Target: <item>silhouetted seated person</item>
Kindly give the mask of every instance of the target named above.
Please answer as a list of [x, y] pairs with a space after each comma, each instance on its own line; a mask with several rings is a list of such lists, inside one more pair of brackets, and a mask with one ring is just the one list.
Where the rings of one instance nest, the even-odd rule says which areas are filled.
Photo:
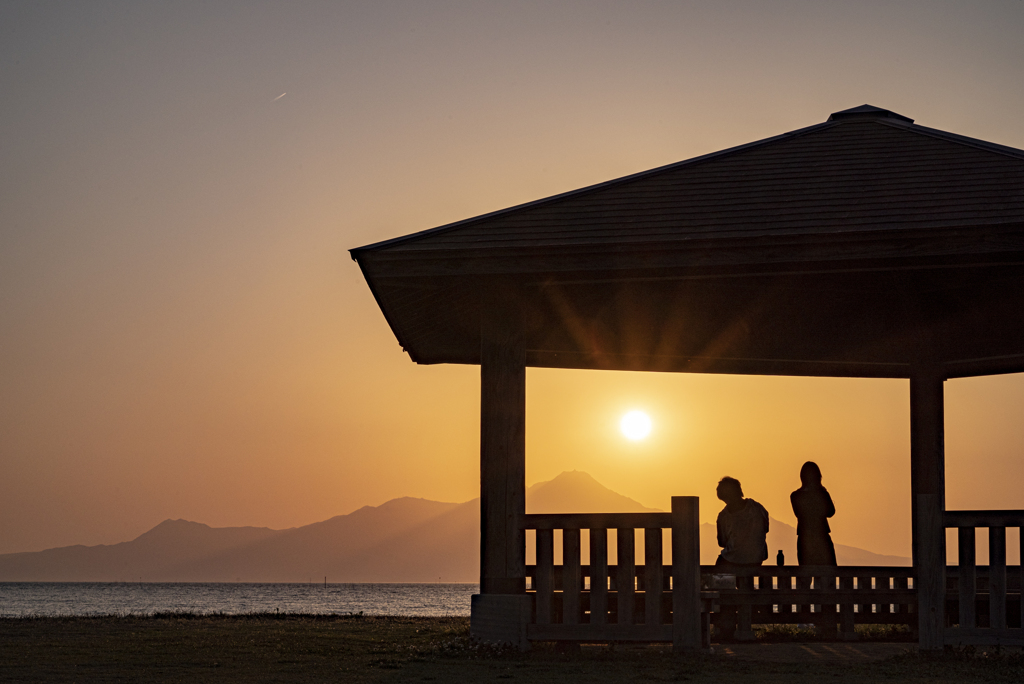
[[837, 566], [834, 544], [830, 536], [828, 519], [835, 514], [835, 507], [829, 493], [821, 484], [822, 474], [816, 463], [808, 461], [800, 469], [801, 488], [791, 493], [791, 504], [798, 521], [797, 532], [797, 542], [798, 564], [803, 565], [814, 565]]
[[769, 517], [765, 507], [752, 499], [744, 498], [740, 482], [734, 478], [726, 476], [717, 485], [717, 497], [727, 504], [717, 517], [717, 536], [719, 546], [723, 547], [716, 562], [717, 566], [727, 571], [730, 566], [748, 567], [759, 566], [768, 558], [766, 536], [769, 529]]
[[[752, 499], [744, 498], [740, 482], [736, 479], [728, 476], [721, 479], [717, 487], [717, 497], [727, 504], [717, 517], [717, 531], [718, 543], [722, 550], [716, 562], [716, 568], [726, 572], [746, 567], [759, 567], [768, 557], [766, 538], [769, 527], [769, 515], [764, 507]], [[736, 607], [723, 606], [723, 610], [717, 616], [715, 624], [719, 640], [728, 640], [734, 638], [736, 626]]]

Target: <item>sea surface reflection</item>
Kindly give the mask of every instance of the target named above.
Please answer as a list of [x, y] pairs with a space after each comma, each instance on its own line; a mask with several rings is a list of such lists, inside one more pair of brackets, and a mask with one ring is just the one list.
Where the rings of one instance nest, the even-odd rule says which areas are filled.
[[0, 617], [131, 615], [147, 615], [170, 612], [239, 614], [269, 612], [315, 614], [348, 614], [422, 616], [469, 616], [470, 596], [479, 592], [479, 584], [312, 584], [256, 583], [97, 583], [15, 582], [0, 584]]

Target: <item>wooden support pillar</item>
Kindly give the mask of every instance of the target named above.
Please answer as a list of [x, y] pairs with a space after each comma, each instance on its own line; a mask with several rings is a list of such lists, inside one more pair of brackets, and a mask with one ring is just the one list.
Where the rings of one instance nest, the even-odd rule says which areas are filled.
[[944, 472], [944, 418], [943, 377], [936, 367], [916, 368], [910, 379], [911, 427], [911, 463], [913, 558], [918, 604], [919, 648], [926, 651], [937, 651], [943, 648], [945, 583]]
[[481, 594], [525, 594], [525, 533], [519, 526], [521, 516], [525, 514], [525, 352], [513, 317], [496, 303], [490, 301], [484, 305], [481, 332]]
[[672, 497], [672, 568], [673, 648], [676, 653], [698, 652], [702, 647], [700, 580], [699, 497]]

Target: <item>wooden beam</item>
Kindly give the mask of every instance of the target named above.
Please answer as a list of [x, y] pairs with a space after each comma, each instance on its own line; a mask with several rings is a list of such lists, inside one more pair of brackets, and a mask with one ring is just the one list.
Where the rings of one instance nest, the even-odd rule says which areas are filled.
[[940, 651], [944, 644], [945, 554], [944, 501], [944, 416], [943, 377], [935, 367], [918, 367], [911, 375], [910, 386], [911, 420], [911, 465], [913, 560], [916, 577], [915, 584], [918, 594], [919, 648], [926, 651]]
[[1024, 510], [961, 510], [959, 511], [946, 511], [944, 518], [946, 527], [974, 528], [979, 527], [1019, 527], [1024, 526]]
[[525, 592], [525, 534], [520, 525], [525, 508], [525, 355], [514, 316], [502, 306], [502, 301], [498, 296], [485, 297], [481, 322], [481, 594], [516, 594]]
[[533, 529], [537, 530], [574, 528], [583, 529], [611, 529], [631, 527], [638, 529], [650, 527], [669, 528], [672, 524], [671, 513], [597, 513], [575, 514], [567, 514], [528, 514], [523, 516], [521, 525], [522, 529]]
[[915, 590], [898, 589], [868, 590], [840, 589], [825, 593], [819, 589], [801, 588], [800, 589], [780, 591], [774, 590], [761, 591], [752, 589], [728, 590], [721, 590], [720, 603], [728, 605], [754, 605], [774, 603], [805, 604], [821, 604], [824, 599], [834, 603], [859, 602], [894, 604], [913, 602], [915, 598]]
[[1024, 630], [1017, 628], [1000, 629], [1002, 630], [981, 628], [970, 629], [956, 628], [947, 628], [945, 632], [945, 642], [954, 646], [977, 645], [1024, 646]]
[[527, 631], [528, 639], [538, 641], [578, 641], [583, 643], [592, 642], [672, 642], [672, 627], [668, 625], [572, 624], [551, 624], [549, 625], [529, 625]]
[[885, 230], [831, 232], [814, 235], [772, 235], [765, 233], [724, 238], [717, 235], [613, 245], [596, 243], [563, 246], [535, 245], [497, 249], [490, 245], [415, 250], [373, 249], [373, 245], [351, 250], [371, 287], [380, 279], [399, 276], [407, 278], [535, 274], [591, 282], [597, 280], [662, 277], [681, 279], [681, 274], [702, 278], [727, 277], [736, 273], [765, 272], [776, 274], [846, 271], [859, 272], [912, 270], [941, 267], [953, 268], [983, 264], [1019, 264], [1024, 250], [1024, 228], [1020, 222], [991, 226], [957, 224], [950, 226], [910, 229], [903, 225]]

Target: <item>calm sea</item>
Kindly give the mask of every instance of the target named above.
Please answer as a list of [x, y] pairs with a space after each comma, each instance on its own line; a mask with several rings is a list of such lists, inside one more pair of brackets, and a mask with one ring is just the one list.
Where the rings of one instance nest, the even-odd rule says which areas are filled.
[[143, 615], [164, 612], [175, 612], [239, 614], [262, 612], [317, 614], [334, 614], [363, 613], [369, 615], [438, 616], [469, 616], [470, 596], [479, 592], [479, 584], [310, 584], [246, 583], [0, 583], [0, 617], [50, 616]]

